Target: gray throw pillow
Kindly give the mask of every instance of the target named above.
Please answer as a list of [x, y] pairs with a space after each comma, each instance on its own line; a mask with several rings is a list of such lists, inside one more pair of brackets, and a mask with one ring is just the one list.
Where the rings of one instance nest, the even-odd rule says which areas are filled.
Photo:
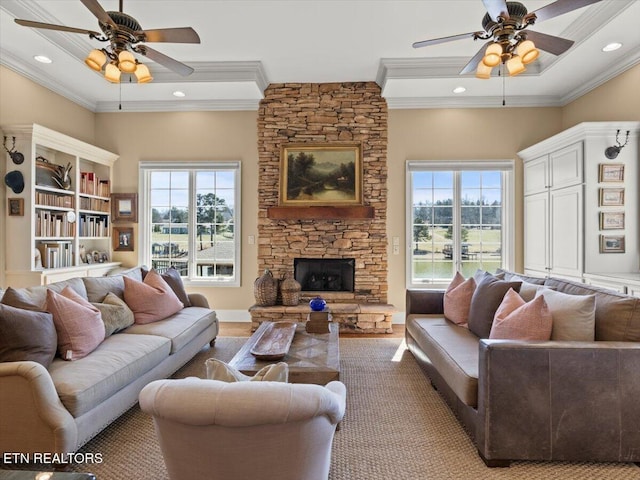
[[8, 287], [3, 296], [1, 302], [2, 304], [25, 310], [44, 312], [44, 305], [38, 305], [35, 298], [29, 295], [28, 290], [22, 289], [15, 289], [12, 287]]
[[487, 275], [479, 282], [472, 297], [469, 312], [468, 329], [480, 338], [489, 338], [495, 314], [503, 299], [508, 290], [512, 287], [517, 293], [520, 288], [521, 282], [508, 282], [491, 275]]
[[[170, 267], [168, 270], [161, 274], [161, 276], [167, 283], [171, 288], [178, 298], [183, 304], [185, 308], [192, 306], [187, 293], [184, 287], [182, 279], [179, 272], [174, 267]], [[144, 280], [149, 270], [142, 266], [142, 276]]]
[[108, 293], [102, 303], [91, 303], [100, 310], [105, 327], [105, 338], [132, 325], [135, 321], [133, 312], [122, 299], [113, 293]]
[[48, 368], [55, 356], [57, 349], [57, 336], [52, 315], [46, 312], [20, 309], [0, 303], [0, 362], [33, 361], [37, 362]]

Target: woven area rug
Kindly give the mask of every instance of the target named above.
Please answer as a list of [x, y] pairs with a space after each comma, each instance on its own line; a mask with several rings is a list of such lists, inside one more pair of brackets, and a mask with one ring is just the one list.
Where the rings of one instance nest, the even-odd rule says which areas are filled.
[[[330, 480], [451, 479], [566, 479], [621, 480], [640, 479], [640, 468], [631, 464], [516, 462], [508, 469], [488, 469], [480, 459], [472, 443], [444, 402], [432, 388], [412, 357], [404, 348], [400, 338], [341, 338], [341, 380], [346, 384], [348, 394], [347, 411], [340, 430], [335, 434]], [[162, 480], [168, 478], [154, 433], [152, 421], [135, 406], [85, 446], [80, 452], [102, 453], [104, 461], [100, 464], [71, 466], [74, 471], [93, 471], [99, 480]], [[174, 376], [204, 376], [204, 360], [212, 356], [228, 362], [247, 338], [221, 337], [213, 349], [205, 349]], [[265, 475], [262, 480], [276, 480]]]

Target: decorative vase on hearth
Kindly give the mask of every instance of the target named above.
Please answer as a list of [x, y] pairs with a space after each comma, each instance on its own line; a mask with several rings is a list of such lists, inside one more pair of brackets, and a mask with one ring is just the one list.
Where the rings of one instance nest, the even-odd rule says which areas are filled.
[[322, 297], [318, 296], [310, 300], [309, 304], [312, 311], [323, 311], [326, 307], [326, 302]]
[[272, 306], [276, 304], [278, 291], [278, 281], [273, 276], [269, 269], [265, 269], [263, 275], [257, 278], [254, 283], [254, 294], [257, 306]]
[[286, 306], [295, 306], [299, 304], [299, 299], [300, 295], [301, 287], [300, 283], [295, 280], [290, 274], [285, 274], [285, 277], [282, 281], [280, 287], [282, 298], [282, 304]]

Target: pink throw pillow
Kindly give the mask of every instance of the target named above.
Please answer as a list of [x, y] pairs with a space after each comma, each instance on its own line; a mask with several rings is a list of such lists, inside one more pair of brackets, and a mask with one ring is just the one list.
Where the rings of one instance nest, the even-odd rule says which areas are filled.
[[444, 297], [444, 314], [445, 318], [463, 327], [467, 327], [470, 306], [472, 297], [476, 287], [476, 283], [473, 277], [471, 277], [465, 281], [463, 276], [458, 271], [446, 291]]
[[45, 309], [52, 314], [58, 340], [58, 353], [65, 360], [73, 361], [84, 357], [97, 348], [105, 337], [105, 328], [101, 318], [101, 314], [99, 310], [68, 286], [58, 293], [48, 288], [46, 298]]
[[168, 284], [155, 270], [151, 270], [145, 277], [143, 282], [138, 281], [126, 276], [123, 276], [125, 288], [124, 289], [124, 299], [128, 306], [133, 311], [136, 324], [145, 324], [154, 322], [169, 317], [184, 308], [183, 304]]
[[496, 312], [489, 337], [491, 339], [534, 340], [540, 340], [545, 341], [550, 340], [552, 329], [552, 315], [542, 295], [526, 303], [515, 290], [509, 289]]

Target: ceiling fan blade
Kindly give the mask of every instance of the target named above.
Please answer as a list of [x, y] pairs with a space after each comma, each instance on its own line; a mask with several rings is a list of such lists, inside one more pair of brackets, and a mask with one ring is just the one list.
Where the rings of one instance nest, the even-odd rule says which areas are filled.
[[555, 2], [547, 5], [533, 12], [536, 16], [538, 21], [543, 21], [569, 12], [601, 1], [603, 0], [558, 0]]
[[22, 26], [45, 29], [55, 30], [73, 33], [79, 33], [97, 36], [102, 35], [99, 33], [94, 31], [58, 25], [51, 24], [32, 21], [27, 20], [15, 19], [16, 23]]
[[89, 9], [94, 16], [97, 17], [100, 22], [108, 24], [112, 27], [116, 29], [118, 28], [116, 24], [107, 13], [100, 5], [96, 0], [81, 0], [85, 7]]
[[487, 11], [492, 19], [497, 22], [499, 16], [506, 19], [510, 18], [508, 11], [507, 4], [505, 0], [483, 0], [483, 3]]
[[145, 45], [141, 45], [136, 47], [135, 51], [166, 67], [171, 70], [183, 76], [187, 76], [193, 73], [194, 69], [184, 64]]
[[567, 51], [574, 43], [574, 41], [563, 38], [550, 35], [530, 30], [527, 30], [527, 39], [532, 40], [538, 48], [553, 54], [556, 55], [560, 55]]
[[150, 30], [145, 30], [141, 32], [136, 32], [136, 35], [144, 36], [144, 42], [158, 42], [181, 43], [193, 43], [200, 44], [200, 37], [194, 29], [190, 27], [181, 27], [179, 28], [156, 29]]
[[471, 32], [469, 33], [461, 34], [422, 41], [419, 41], [412, 44], [413, 48], [419, 48], [421, 47], [435, 45], [448, 42], [466, 38], [474, 38], [476, 34], [482, 34], [482, 32]]
[[477, 68], [478, 65], [484, 56], [486, 50], [488, 46], [493, 43], [493, 39], [484, 44], [461, 71], [459, 75], [462, 75], [474, 72]]

